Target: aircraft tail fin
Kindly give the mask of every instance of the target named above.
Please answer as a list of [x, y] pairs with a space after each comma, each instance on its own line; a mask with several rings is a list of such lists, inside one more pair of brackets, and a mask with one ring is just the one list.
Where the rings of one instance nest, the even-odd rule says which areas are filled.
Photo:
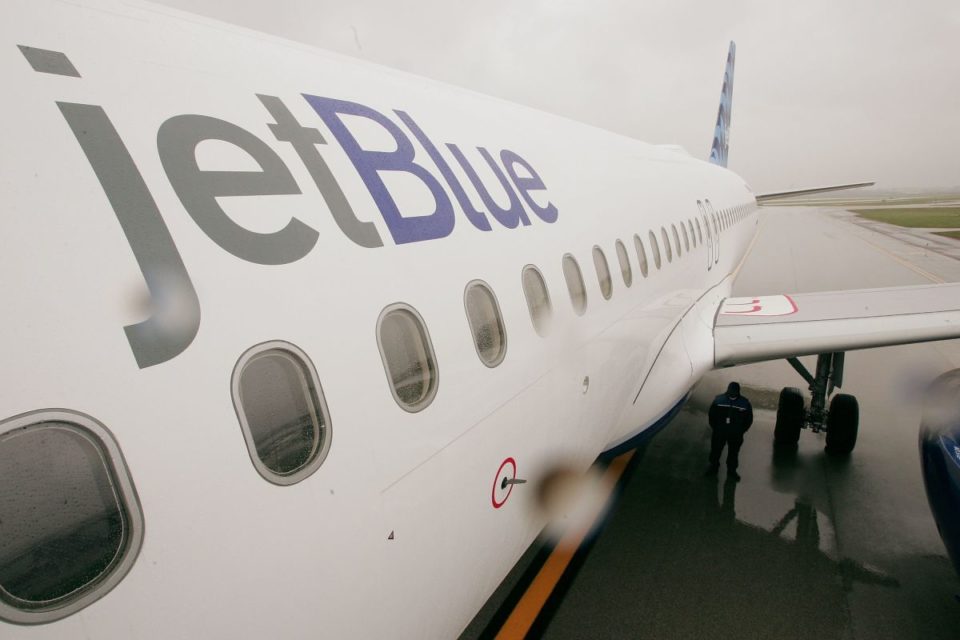
[[715, 129], [710, 154], [709, 161], [725, 168], [728, 162], [728, 150], [731, 119], [736, 45], [732, 40], [729, 47]]

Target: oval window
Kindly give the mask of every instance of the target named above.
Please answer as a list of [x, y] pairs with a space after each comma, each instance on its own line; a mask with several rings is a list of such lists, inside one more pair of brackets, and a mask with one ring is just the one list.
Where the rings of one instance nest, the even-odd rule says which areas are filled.
[[661, 226], [661, 236], [663, 243], [667, 262], [672, 262], [673, 254], [668, 234], [665, 228]]
[[581, 271], [577, 262], [572, 255], [566, 254], [562, 260], [562, 268], [573, 308], [577, 315], [583, 315], [587, 306], [587, 296]]
[[675, 224], [671, 224], [671, 228], [673, 239], [675, 252], [678, 257], [682, 256], [682, 251], [680, 243], [680, 238]]
[[643, 277], [648, 277], [648, 263], [645, 248], [639, 235], [635, 234], [634, 239], [635, 248], [638, 258], [641, 273]]
[[382, 312], [378, 322], [378, 336], [381, 353], [391, 390], [397, 403], [405, 410], [415, 412], [424, 409], [432, 402], [437, 390], [438, 374], [433, 348], [423, 320], [412, 307], [399, 303], [388, 307]]
[[506, 352], [506, 335], [498, 302], [491, 289], [483, 281], [475, 280], [467, 285], [464, 296], [464, 303], [467, 317], [478, 356], [487, 367], [496, 367], [503, 359]]
[[662, 260], [659, 245], [656, 236], [652, 230], [647, 233], [649, 233], [649, 240], [654, 261], [654, 263], [657, 269], [660, 269], [662, 265]]
[[592, 253], [593, 259], [598, 280], [602, 295], [605, 299], [609, 300], [612, 294], [612, 280], [607, 261], [603, 252], [598, 246], [594, 246]]
[[255, 346], [244, 353], [235, 367], [232, 385], [234, 402], [252, 461], [257, 470], [265, 479], [276, 484], [291, 485], [311, 475], [325, 459], [331, 443], [331, 429], [329, 416], [315, 369], [304, 352], [294, 345], [281, 341], [272, 341]]
[[130, 476], [115, 440], [106, 428], [87, 416], [59, 409], [22, 415], [0, 424], [0, 618], [25, 625], [47, 622], [68, 616], [102, 597], [126, 575], [134, 561], [143, 540], [143, 517]]
[[682, 232], [684, 244], [684, 250], [689, 252], [690, 248], [690, 242], [688, 233], [686, 227], [682, 221], [680, 223], [680, 228]]
[[699, 218], [698, 217], [695, 221], [696, 226], [697, 238], [698, 238], [700, 243], [702, 244], [703, 240], [703, 236], [702, 229], [701, 227]]
[[552, 316], [552, 308], [548, 291], [544, 280], [538, 269], [531, 265], [527, 265], [522, 272], [522, 286], [533, 326], [538, 335], [545, 336]]
[[632, 284], [632, 269], [627, 251], [623, 242], [618, 239], [615, 244], [616, 251], [624, 283], [626, 287], [630, 287]]

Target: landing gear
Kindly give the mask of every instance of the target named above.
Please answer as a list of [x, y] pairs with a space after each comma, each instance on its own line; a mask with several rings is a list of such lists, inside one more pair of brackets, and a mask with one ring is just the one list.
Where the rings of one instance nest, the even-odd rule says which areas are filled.
[[844, 455], [851, 453], [856, 443], [858, 431], [859, 409], [857, 400], [854, 396], [847, 394], [837, 394], [831, 401], [827, 421], [826, 451], [833, 454]]
[[799, 389], [791, 387], [782, 389], [779, 399], [774, 437], [774, 445], [779, 449], [793, 449], [797, 447], [801, 430], [804, 425], [805, 417], [804, 400]]
[[788, 362], [807, 381], [811, 395], [809, 411], [804, 408], [804, 400], [799, 389], [788, 387], [781, 390], [774, 436], [774, 445], [779, 449], [796, 448], [801, 428], [810, 428], [814, 433], [826, 431], [826, 451], [831, 454], [849, 455], [855, 447], [858, 432], [859, 408], [856, 398], [848, 394], [838, 394], [832, 398], [827, 410], [827, 397], [842, 386], [843, 377], [844, 353], [826, 353], [818, 356], [815, 376], [811, 374], [797, 358], [789, 358]]

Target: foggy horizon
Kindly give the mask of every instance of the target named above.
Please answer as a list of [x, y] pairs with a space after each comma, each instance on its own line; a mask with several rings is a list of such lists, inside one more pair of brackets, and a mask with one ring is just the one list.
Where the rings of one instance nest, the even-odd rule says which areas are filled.
[[679, 144], [695, 157], [708, 158], [729, 40], [737, 41], [729, 166], [758, 193], [874, 179], [877, 189], [960, 190], [960, 127], [956, 122], [960, 109], [960, 4], [940, 0], [912, 6], [890, 0], [849, 2], [839, 6], [819, 0], [801, 6], [740, 0], [710, 5], [694, 3], [553, 0], [521, 5], [500, 0], [478, 4], [422, 0], [410, 3], [279, 0], [268, 8], [222, 0], [159, 0], [164, 4], [523, 104], [655, 144]]

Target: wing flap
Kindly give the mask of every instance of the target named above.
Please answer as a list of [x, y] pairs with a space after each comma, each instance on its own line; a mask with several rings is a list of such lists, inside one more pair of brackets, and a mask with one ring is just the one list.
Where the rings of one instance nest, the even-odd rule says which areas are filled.
[[960, 284], [947, 284], [739, 298], [728, 298], [720, 307], [714, 325], [715, 365], [721, 367], [791, 357], [921, 342], [960, 338]]

